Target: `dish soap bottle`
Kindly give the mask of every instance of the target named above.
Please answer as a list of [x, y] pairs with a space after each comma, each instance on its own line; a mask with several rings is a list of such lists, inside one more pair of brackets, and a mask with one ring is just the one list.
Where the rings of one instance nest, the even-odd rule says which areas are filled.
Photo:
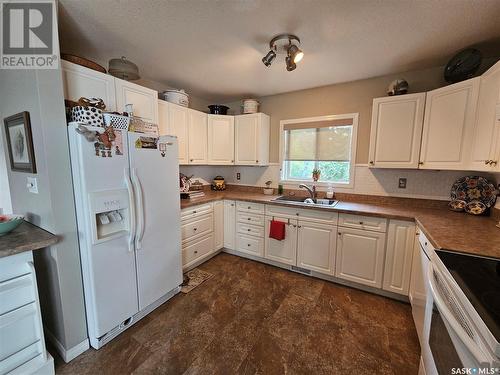
[[333, 199], [334, 197], [334, 191], [333, 187], [331, 183], [329, 183], [328, 186], [326, 194], [326, 198], [329, 199]]

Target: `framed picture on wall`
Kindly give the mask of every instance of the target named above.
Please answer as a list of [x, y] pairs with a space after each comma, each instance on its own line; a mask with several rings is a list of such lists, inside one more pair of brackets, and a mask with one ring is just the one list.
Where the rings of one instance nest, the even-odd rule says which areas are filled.
[[36, 173], [36, 167], [31, 128], [29, 112], [25, 111], [11, 116], [4, 119], [5, 130], [10, 161], [11, 170], [14, 171], [30, 173]]

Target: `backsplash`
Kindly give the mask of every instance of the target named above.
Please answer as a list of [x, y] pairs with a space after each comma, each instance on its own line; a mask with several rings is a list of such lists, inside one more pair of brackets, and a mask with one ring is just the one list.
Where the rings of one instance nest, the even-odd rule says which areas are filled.
[[[455, 180], [465, 175], [481, 175], [496, 183], [500, 184], [500, 173], [488, 173], [464, 171], [405, 170], [401, 169], [372, 169], [365, 165], [355, 165], [355, 180], [353, 189], [336, 188], [336, 192], [371, 195], [444, 200], [449, 199], [450, 189]], [[277, 164], [267, 167], [223, 166], [180, 166], [181, 172], [187, 175], [194, 175], [194, 179], [198, 179], [203, 183], [210, 184], [212, 179], [217, 175], [223, 176], [227, 183], [238, 185], [263, 186], [267, 180], [272, 180], [272, 186], [276, 188], [279, 182], [280, 168]], [[407, 189], [398, 188], [398, 178], [407, 178]], [[291, 188], [297, 186], [285, 184], [285, 188]], [[236, 173], [240, 173], [240, 180], [237, 180]], [[318, 188], [319, 192], [326, 188]], [[500, 199], [496, 206], [500, 206]]]

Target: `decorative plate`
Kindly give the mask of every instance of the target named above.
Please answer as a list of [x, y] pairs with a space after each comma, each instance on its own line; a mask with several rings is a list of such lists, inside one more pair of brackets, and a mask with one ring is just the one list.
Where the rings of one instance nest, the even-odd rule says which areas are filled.
[[479, 201], [470, 201], [465, 207], [465, 212], [475, 215], [479, 215], [483, 214], [486, 210], [487, 208], [485, 204]]
[[481, 202], [488, 208], [494, 205], [498, 192], [495, 187], [495, 185], [484, 178], [479, 176], [466, 176], [456, 180], [452, 186], [450, 195], [452, 200], [462, 200], [468, 203], [476, 200]]
[[465, 208], [467, 204], [467, 202], [463, 200], [452, 200], [448, 205], [451, 210], [454, 211], [459, 212], [464, 211]]

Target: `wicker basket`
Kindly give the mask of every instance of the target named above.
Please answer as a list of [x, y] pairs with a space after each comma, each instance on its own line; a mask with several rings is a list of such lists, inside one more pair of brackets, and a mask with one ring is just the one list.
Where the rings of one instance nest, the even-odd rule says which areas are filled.
[[110, 113], [104, 113], [103, 116], [104, 118], [104, 122], [106, 126], [112, 125], [114, 129], [121, 130], [128, 130], [130, 122], [130, 117], [126, 116], [118, 115]]
[[100, 109], [93, 107], [75, 106], [71, 108], [71, 121], [76, 122], [83, 123], [88, 125], [97, 126], [103, 126], [103, 117], [102, 112]]
[[61, 54], [61, 58], [64, 60], [83, 66], [103, 73], [106, 73], [106, 69], [100, 65], [88, 59], [73, 55], [69, 54]]

